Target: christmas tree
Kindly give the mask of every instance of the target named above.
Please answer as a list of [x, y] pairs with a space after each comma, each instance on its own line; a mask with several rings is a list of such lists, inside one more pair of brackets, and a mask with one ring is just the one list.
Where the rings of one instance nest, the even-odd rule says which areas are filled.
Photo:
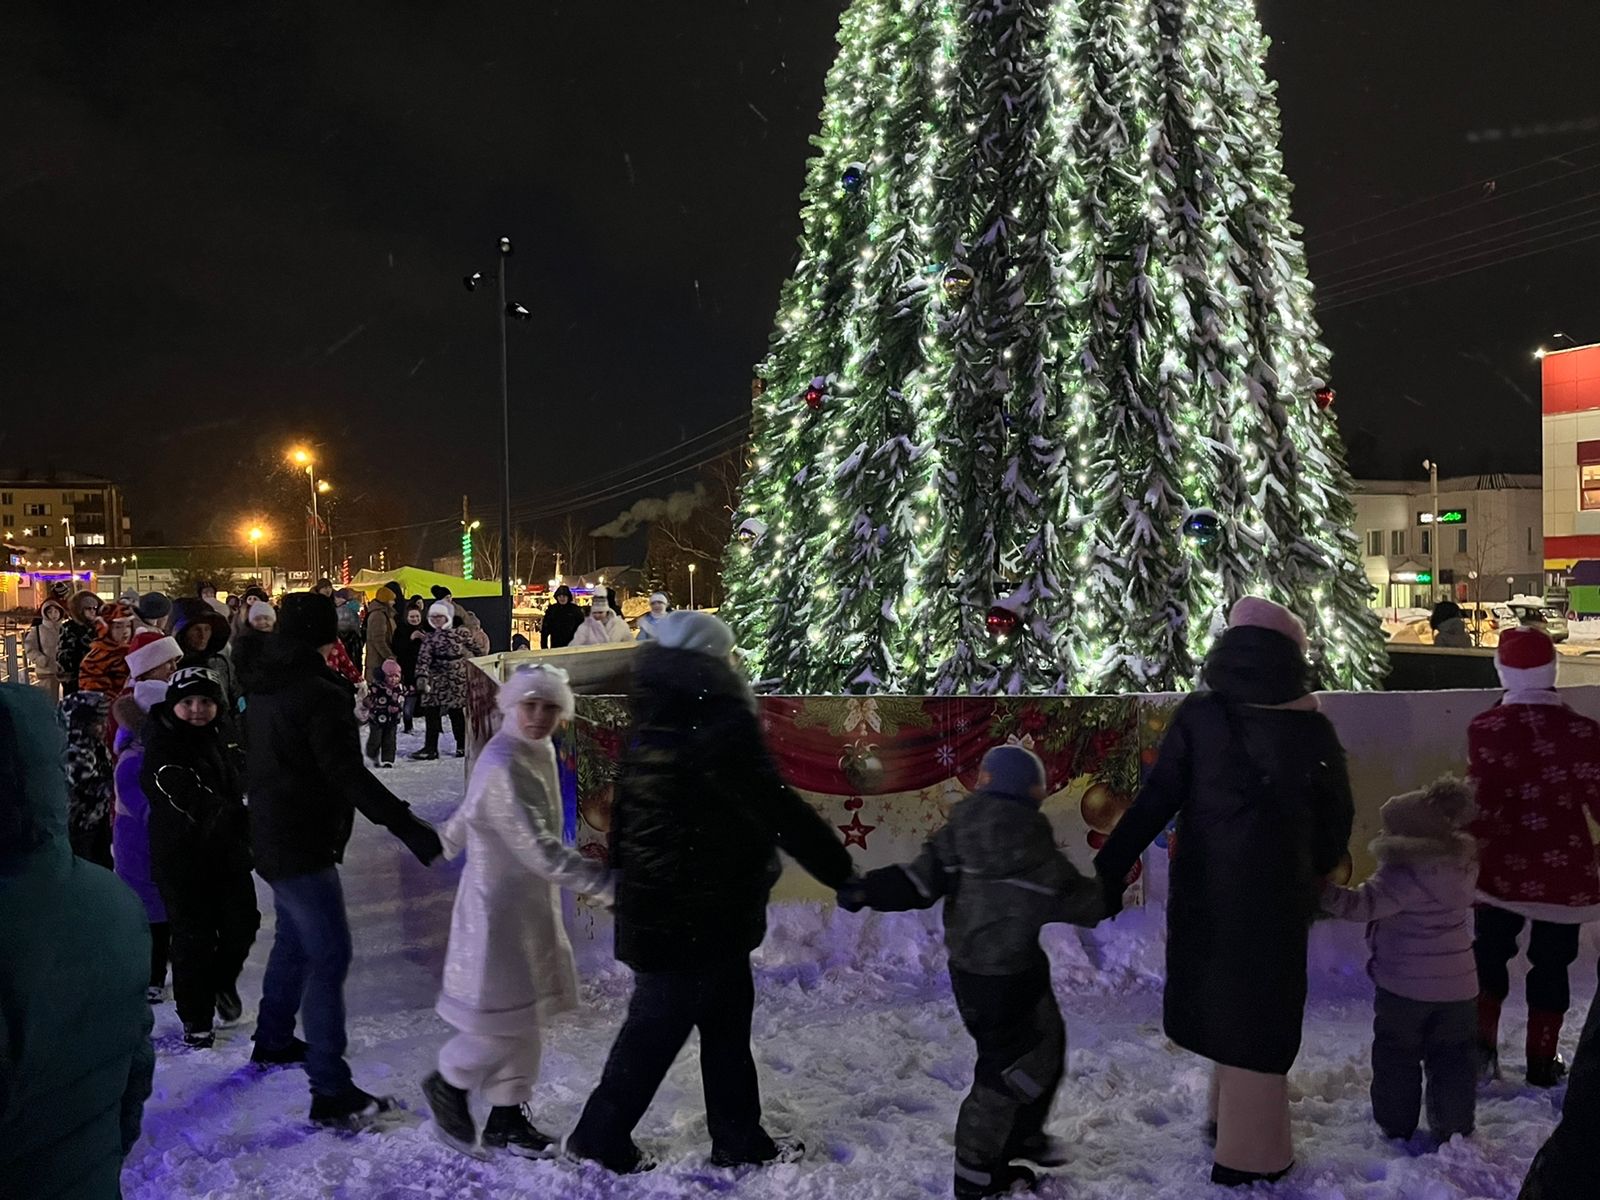
[[727, 612], [758, 676], [793, 692], [1092, 693], [1189, 688], [1227, 605], [1244, 593], [1274, 597], [1307, 619], [1324, 686], [1371, 687], [1387, 666], [1362, 567], [1322, 347], [1280, 152], [1278, 115], [1252, 0], [855, 0], [845, 12], [804, 194], [800, 261], [783, 292], [769, 356], [758, 368], [751, 456], [726, 566]]

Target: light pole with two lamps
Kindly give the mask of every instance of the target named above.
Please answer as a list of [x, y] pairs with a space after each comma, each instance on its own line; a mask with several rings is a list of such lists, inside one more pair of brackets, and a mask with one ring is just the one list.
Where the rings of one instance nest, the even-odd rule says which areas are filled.
[[311, 522], [308, 528], [307, 540], [308, 588], [314, 587], [319, 575], [319, 552], [317, 540], [317, 529], [320, 523], [318, 511], [318, 487], [315, 475], [315, 463], [312, 454], [303, 448], [295, 448], [289, 455], [290, 461], [306, 470], [309, 480], [311, 495]]
[[[510, 566], [511, 540], [508, 340], [508, 321], [513, 320], [531, 321], [533, 313], [522, 304], [506, 301], [507, 262], [514, 251], [510, 237], [501, 237], [498, 241], [497, 275], [498, 289], [501, 410], [502, 424], [501, 463], [501, 488], [500, 569], [505, 626], [503, 631], [504, 645], [509, 647], [510, 626], [513, 603]], [[476, 271], [462, 278], [467, 291], [475, 291], [484, 280], [484, 273]]]

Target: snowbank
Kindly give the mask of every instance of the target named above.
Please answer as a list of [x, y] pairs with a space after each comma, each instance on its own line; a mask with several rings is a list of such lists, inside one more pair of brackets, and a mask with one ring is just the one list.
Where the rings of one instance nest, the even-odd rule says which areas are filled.
[[[386, 834], [360, 821], [343, 873], [356, 935], [356, 961], [348, 990], [350, 1055], [359, 1084], [399, 1096], [411, 1108], [385, 1132], [342, 1136], [309, 1127], [304, 1076], [298, 1070], [259, 1074], [248, 1067], [249, 1024], [225, 1032], [213, 1051], [185, 1051], [170, 1002], [157, 1011], [157, 1085], [123, 1182], [128, 1200], [196, 1197], [237, 1200], [537, 1197], [544, 1200], [726, 1196], [738, 1200], [908, 1200], [948, 1196], [955, 1112], [970, 1080], [973, 1053], [950, 1000], [937, 914], [850, 915], [817, 904], [776, 907], [758, 965], [755, 1045], [769, 1125], [804, 1137], [811, 1149], [804, 1163], [742, 1175], [711, 1170], [693, 1040], [638, 1131], [664, 1165], [649, 1176], [625, 1180], [557, 1163], [471, 1162], [441, 1147], [424, 1126], [418, 1086], [447, 1030], [432, 1011], [457, 871], [422, 869]], [[1155, 856], [1151, 873], [1156, 902], [1093, 931], [1054, 930], [1047, 945], [1069, 1029], [1069, 1072], [1050, 1128], [1076, 1146], [1074, 1161], [1039, 1188], [1044, 1200], [1220, 1200], [1233, 1194], [1204, 1184], [1210, 1156], [1199, 1136], [1208, 1084], [1206, 1065], [1169, 1044], [1160, 1031], [1163, 863]], [[1561, 1093], [1530, 1091], [1513, 1078], [1481, 1094], [1478, 1136], [1431, 1153], [1385, 1142], [1371, 1121], [1366, 1096], [1372, 1003], [1359, 927], [1323, 923], [1313, 935], [1313, 985], [1304, 1050], [1291, 1080], [1300, 1167], [1270, 1194], [1290, 1200], [1462, 1200], [1514, 1196], [1527, 1163], [1552, 1126]], [[573, 908], [571, 926], [584, 967], [587, 1007], [552, 1028], [535, 1117], [548, 1130], [569, 1130], [597, 1076], [627, 1000], [628, 975], [609, 960], [609, 931], [590, 909]], [[447, 761], [399, 766], [383, 778], [431, 820], [447, 814], [460, 795], [460, 765]], [[254, 1009], [271, 934], [270, 895], [262, 889], [264, 925], [242, 985], [248, 1011]], [[1504, 1050], [1513, 1073], [1521, 1061], [1523, 1007], [1509, 1006]], [[1594, 992], [1593, 938], [1573, 976], [1578, 1013]], [[1580, 1024], [1572, 1021], [1563, 1040], [1569, 1056]]]

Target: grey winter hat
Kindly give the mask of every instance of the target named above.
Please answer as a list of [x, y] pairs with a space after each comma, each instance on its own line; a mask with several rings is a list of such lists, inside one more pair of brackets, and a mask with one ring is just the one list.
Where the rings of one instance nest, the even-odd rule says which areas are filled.
[[1021, 746], [1008, 744], [991, 748], [984, 756], [980, 765], [980, 787], [989, 792], [1019, 798], [1037, 799], [1036, 791], [1047, 786], [1047, 775], [1041, 759], [1031, 751]]
[[655, 624], [655, 641], [659, 647], [693, 651], [717, 658], [727, 658], [734, 650], [735, 640], [732, 631], [723, 621], [711, 614], [695, 610], [680, 610], [663, 615]]

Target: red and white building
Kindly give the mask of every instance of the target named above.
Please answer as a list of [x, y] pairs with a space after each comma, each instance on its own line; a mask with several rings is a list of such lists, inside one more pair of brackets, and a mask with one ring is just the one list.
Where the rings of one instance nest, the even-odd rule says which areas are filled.
[[1581, 562], [1600, 564], [1600, 345], [1542, 351], [1543, 524], [1544, 536], [1544, 567], [1553, 577], [1569, 573]]

